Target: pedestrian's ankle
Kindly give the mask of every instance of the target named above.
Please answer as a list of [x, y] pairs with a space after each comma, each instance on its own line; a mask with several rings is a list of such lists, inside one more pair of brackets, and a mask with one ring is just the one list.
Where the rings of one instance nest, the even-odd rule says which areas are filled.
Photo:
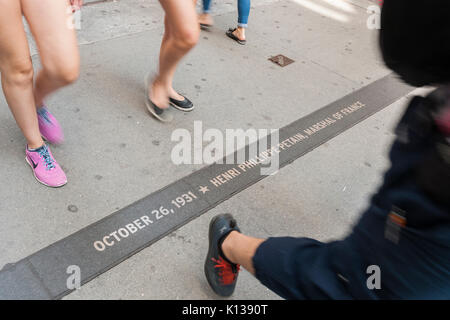
[[31, 143], [27, 144], [27, 147], [28, 151], [38, 150], [39, 149], [44, 146], [45, 143], [43, 141], [41, 142], [35, 143]]
[[238, 26], [236, 29], [236, 35], [239, 39], [244, 40], [245, 38], [245, 28], [241, 27]]
[[238, 234], [238, 232], [233, 230], [221, 240], [221, 243], [219, 244], [219, 248], [224, 259], [231, 263], [236, 264], [234, 261], [232, 253], [233, 244], [233, 239], [236, 234]]

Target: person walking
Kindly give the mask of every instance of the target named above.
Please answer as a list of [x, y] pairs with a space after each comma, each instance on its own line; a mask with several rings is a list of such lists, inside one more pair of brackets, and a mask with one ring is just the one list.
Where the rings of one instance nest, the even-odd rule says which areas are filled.
[[[226, 35], [233, 40], [242, 45], [246, 45], [246, 35], [245, 31], [248, 26], [248, 21], [250, 12], [251, 0], [238, 0], [238, 20], [236, 28], [230, 28], [226, 31]], [[213, 26], [214, 22], [212, 17], [210, 13], [211, 11], [211, 4], [212, 0], [202, 0], [202, 8], [203, 12], [198, 16], [199, 23], [202, 28], [207, 30]]]
[[406, 82], [417, 87], [432, 85], [438, 88], [425, 97], [417, 96], [412, 99], [396, 130], [397, 138], [390, 151], [391, 167], [386, 174], [383, 183], [349, 236], [341, 240], [325, 243], [309, 238], [280, 237], [265, 239], [259, 239], [242, 234], [235, 219], [229, 214], [216, 216], [210, 223], [209, 234], [209, 248], [204, 266], [206, 278], [214, 292], [222, 296], [229, 296], [234, 292], [241, 265], [264, 285], [282, 297], [288, 299], [450, 299], [450, 63], [448, 58], [450, 54], [450, 8], [445, 0], [428, 2], [405, 0], [385, 0], [382, 10], [380, 40], [384, 61]]
[[[41, 183], [50, 187], [61, 187], [67, 183], [67, 178], [64, 172], [53, 156], [49, 146], [44, 142], [43, 138], [52, 144], [61, 144], [64, 139], [62, 128], [45, 103], [46, 98], [57, 90], [72, 83], [78, 78], [80, 61], [76, 35], [73, 26], [69, 23], [72, 12], [71, 7], [81, 8], [82, 0], [13, 0], [0, 0], [0, 68], [2, 87], [5, 97], [11, 111], [27, 142], [25, 150], [26, 160], [31, 167], [35, 178]], [[23, 15], [27, 21], [32, 34], [36, 42], [42, 63], [42, 69], [38, 73], [33, 84], [34, 72], [26, 34], [22, 19]]]
[[165, 20], [164, 18], [165, 29], [160, 50], [159, 63], [159, 72], [152, 80], [150, 74], [146, 79], [146, 105], [150, 113], [159, 120], [165, 122], [172, 121], [173, 117], [169, 109], [169, 105], [181, 111], [187, 112], [192, 111], [194, 107], [193, 103], [186, 97], [178, 93], [173, 87], [173, 81], [177, 66], [183, 57], [197, 44], [199, 36], [199, 31], [195, 9], [193, 1], [175, 0], [171, 1], [163, 0], [159, 1], [165, 12]]

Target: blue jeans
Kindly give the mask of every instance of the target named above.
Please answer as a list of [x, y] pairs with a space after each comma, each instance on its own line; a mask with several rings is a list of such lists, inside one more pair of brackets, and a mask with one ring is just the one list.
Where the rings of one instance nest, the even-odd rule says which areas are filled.
[[[248, 27], [248, 19], [250, 11], [250, 0], [238, 0], [238, 26], [244, 28]], [[212, 0], [203, 0], [203, 12], [206, 13], [210, 13], [211, 1]]]

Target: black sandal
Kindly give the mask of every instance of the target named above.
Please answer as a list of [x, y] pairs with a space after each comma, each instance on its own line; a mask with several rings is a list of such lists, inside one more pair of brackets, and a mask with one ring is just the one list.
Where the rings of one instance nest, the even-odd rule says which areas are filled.
[[245, 45], [246, 44], [246, 40], [242, 40], [236, 37], [233, 33], [237, 28], [231, 29], [233, 28], [229, 28], [229, 29], [226, 33], [227, 36], [233, 40], [234, 40], [238, 43], [242, 45]]
[[212, 24], [208, 24], [200, 23], [200, 29], [204, 30], [205, 31], [210, 31], [210, 29], [211, 29], [213, 25]]

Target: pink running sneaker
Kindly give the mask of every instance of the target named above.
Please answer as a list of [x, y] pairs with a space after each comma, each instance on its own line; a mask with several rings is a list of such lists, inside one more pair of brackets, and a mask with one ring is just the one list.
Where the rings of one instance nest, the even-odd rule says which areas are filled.
[[45, 105], [37, 110], [38, 119], [40, 132], [43, 138], [49, 142], [53, 144], [61, 144], [64, 140], [64, 135], [61, 127], [59, 123], [53, 115], [49, 111]]
[[27, 163], [31, 166], [35, 177], [39, 182], [47, 186], [56, 188], [64, 186], [67, 182], [67, 178], [65, 174], [61, 168], [53, 157], [51, 152], [48, 146], [44, 144], [43, 146], [37, 149], [33, 150], [29, 150], [27, 146], [26, 151], [26, 159]]

